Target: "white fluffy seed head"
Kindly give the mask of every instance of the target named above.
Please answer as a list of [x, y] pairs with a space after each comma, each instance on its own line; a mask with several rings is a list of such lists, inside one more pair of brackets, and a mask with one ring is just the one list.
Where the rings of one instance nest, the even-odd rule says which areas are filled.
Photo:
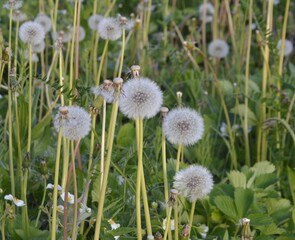
[[187, 146], [188, 145], [192, 145], [202, 138], [204, 131], [204, 121], [201, 115], [194, 110], [189, 108], [176, 108], [169, 111], [163, 122], [163, 128], [165, 135], [170, 143], [174, 144]]
[[130, 31], [134, 26], [134, 20], [126, 18], [126, 17], [120, 15], [120, 13], [117, 17], [117, 21], [118, 21], [121, 28], [122, 29], [126, 29], [124, 30]]
[[89, 132], [91, 128], [91, 119], [89, 114], [83, 108], [76, 106], [70, 106], [68, 107], [61, 107], [59, 111], [60, 112], [56, 114], [54, 122], [54, 126], [57, 131], [59, 131], [60, 127], [62, 127], [62, 135], [67, 138], [71, 140], [77, 140], [81, 139], [86, 136]]
[[52, 27], [52, 23], [50, 18], [46, 15], [44, 14], [39, 14], [35, 19], [34, 21], [40, 24], [43, 28], [45, 33], [46, 33], [50, 31]]
[[21, 22], [27, 19], [27, 15], [19, 10], [17, 10], [13, 12], [12, 16], [12, 20], [16, 22], [19, 21], [17, 22]]
[[36, 22], [29, 21], [24, 23], [20, 26], [19, 32], [19, 36], [21, 40], [25, 43], [32, 44], [38, 44], [43, 41], [45, 37], [45, 33], [43, 28], [40, 24]]
[[115, 97], [115, 89], [114, 89], [112, 81], [108, 80], [105, 80], [103, 84], [97, 87], [93, 87], [92, 90], [95, 96], [99, 96], [103, 97], [106, 101], [108, 103], [112, 103], [114, 101]]
[[[213, 21], [214, 12], [215, 10], [214, 11], [214, 7], [211, 3], [207, 3], [205, 4], [201, 4], [199, 8], [199, 19], [207, 23]], [[204, 12], [205, 10], [205, 14]]]
[[[75, 39], [76, 41], [76, 34], [78, 30], [79, 32], [79, 42], [84, 40], [86, 35], [85, 29], [84, 28], [80, 26], [79, 28], [76, 28]], [[71, 33], [72, 36], [72, 34], [73, 28], [71, 28], [69, 32]]]
[[98, 31], [101, 38], [111, 40], [113, 41], [116, 40], [121, 37], [122, 33], [122, 31], [118, 21], [116, 19], [112, 18], [103, 18], [100, 22], [98, 26]]
[[3, 3], [3, 8], [7, 9], [11, 9], [12, 8], [13, 10], [17, 10], [21, 8], [23, 4], [23, 1], [19, 0], [8, 0], [4, 5]]
[[[285, 40], [284, 55], [285, 56], [289, 56], [293, 51], [293, 43], [290, 41], [286, 39]], [[279, 52], [280, 53], [282, 46], [282, 40], [279, 40], [277, 46], [277, 48]]]
[[162, 105], [163, 99], [162, 92], [157, 84], [151, 80], [147, 78], [139, 77], [141, 78], [135, 78], [128, 81], [123, 85], [122, 93], [119, 100], [119, 107], [121, 112], [129, 118], [133, 119], [142, 118], [150, 118], [154, 116], [159, 112]]
[[40, 53], [44, 51], [45, 47], [45, 41], [41, 41], [40, 43], [32, 45], [32, 51], [36, 53]]
[[229, 52], [229, 47], [227, 43], [223, 40], [219, 39], [216, 39], [209, 43], [208, 50], [208, 54], [212, 57], [219, 58], [223, 58], [227, 56]]
[[[39, 61], [39, 58], [36, 53], [32, 52], [32, 57], [31, 55], [32, 61], [32, 62], [36, 62], [35, 63]], [[29, 50], [25, 50], [24, 54], [25, 58], [25, 59], [29, 61]]]
[[173, 188], [177, 189], [178, 190], [178, 194], [186, 198], [191, 202], [195, 202], [196, 200], [201, 199], [208, 195], [211, 191], [213, 187], [214, 183], [213, 182], [213, 177], [209, 170], [206, 168], [202, 166], [198, 165], [192, 165], [187, 168], [179, 171], [178, 171], [174, 177]]
[[98, 14], [96, 14], [91, 16], [90, 16], [88, 20], [88, 24], [90, 28], [91, 29], [95, 31], [99, 30], [98, 29], [98, 26], [100, 22], [103, 18], [104, 17]]

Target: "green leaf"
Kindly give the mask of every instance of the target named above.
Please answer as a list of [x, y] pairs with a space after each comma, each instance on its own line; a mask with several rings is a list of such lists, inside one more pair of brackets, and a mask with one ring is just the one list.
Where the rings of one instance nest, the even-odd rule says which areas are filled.
[[114, 236], [119, 236], [130, 233], [134, 233], [136, 232], [136, 228], [126, 227], [119, 227], [119, 228], [106, 232]]
[[244, 104], [241, 104], [237, 105], [233, 108], [229, 112], [239, 115], [243, 120], [245, 116], [245, 112], [247, 111], [248, 121], [249, 125], [253, 125], [252, 126], [256, 125], [257, 121], [257, 119], [253, 111], [251, 111], [248, 107], [247, 110]]
[[219, 210], [223, 212], [226, 215], [234, 221], [232, 222], [237, 222], [239, 219], [235, 206], [234, 201], [233, 199], [227, 196], [217, 196], [216, 198], [215, 196], [214, 202]]
[[287, 208], [288, 210], [291, 206], [290, 201], [286, 199], [281, 199], [269, 198], [271, 199], [267, 199], [266, 204], [267, 209], [269, 214], [270, 215], [277, 211], [280, 211]]
[[275, 173], [270, 173], [272, 174], [267, 174], [261, 175], [255, 179], [255, 181], [254, 185], [258, 188], [263, 188], [263, 189], [268, 187], [274, 184], [278, 181], [277, 177]]
[[284, 230], [279, 228], [273, 223], [272, 224], [265, 226], [259, 226], [256, 228], [260, 230], [262, 235], [268, 235], [281, 234], [285, 232]]
[[295, 203], [295, 183], [294, 185], [295, 181], [295, 171], [289, 167], [287, 167], [287, 171], [288, 177], [289, 186], [292, 197], [293, 203]]
[[237, 211], [239, 218], [243, 218], [247, 216], [247, 213], [251, 206], [253, 201], [253, 197], [254, 195], [252, 190], [251, 189], [237, 188], [235, 191], [235, 197], [234, 199]]
[[228, 178], [231, 184], [236, 188], [240, 187], [242, 188], [246, 188], [246, 175], [244, 173], [234, 170], [232, 171], [228, 174]]
[[49, 114], [48, 116], [44, 118], [36, 125], [32, 128], [32, 139], [34, 140], [42, 137], [45, 127], [46, 127], [50, 124], [51, 120], [51, 115]]
[[232, 96], [233, 94], [233, 86], [231, 82], [227, 80], [220, 80], [219, 83], [220, 88], [222, 93], [224, 94], [222, 95]]
[[120, 127], [118, 134], [117, 140], [117, 144], [123, 147], [125, 147], [129, 146], [134, 142], [135, 138], [135, 131], [134, 124], [132, 123], [127, 123]]
[[273, 173], [275, 170], [276, 169], [274, 165], [271, 163], [267, 161], [261, 161], [263, 162], [259, 162], [254, 165], [251, 169], [254, 173], [255, 171], [256, 176], [259, 176], [263, 174]]
[[250, 224], [253, 226], [263, 226], [268, 225], [273, 223], [273, 221], [271, 217], [266, 214], [258, 213], [252, 213], [254, 214], [249, 214], [248, 217], [251, 221]]

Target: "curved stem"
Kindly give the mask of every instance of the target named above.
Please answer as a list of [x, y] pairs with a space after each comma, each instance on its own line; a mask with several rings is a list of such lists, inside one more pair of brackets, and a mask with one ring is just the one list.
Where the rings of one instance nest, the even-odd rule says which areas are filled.
[[39, 208], [39, 209], [35, 225], [36, 229], [38, 225], [38, 224], [42, 209], [40, 208], [43, 207], [44, 207], [44, 205], [46, 194], [46, 187], [47, 183], [45, 175], [43, 178], [44, 178], [43, 184], [44, 183], [43, 195], [40, 207]]

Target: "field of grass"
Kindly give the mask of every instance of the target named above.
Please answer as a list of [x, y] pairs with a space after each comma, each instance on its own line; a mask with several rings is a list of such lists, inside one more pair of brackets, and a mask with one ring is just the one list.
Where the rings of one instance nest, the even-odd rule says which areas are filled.
[[284, 240], [295, 239], [295, 115], [294, 111], [295, 93], [295, 4], [294, 0], [96, 0], [2, 0], [0, 7], [0, 240], [89, 239], [143, 239], [168, 240], [203, 239]]

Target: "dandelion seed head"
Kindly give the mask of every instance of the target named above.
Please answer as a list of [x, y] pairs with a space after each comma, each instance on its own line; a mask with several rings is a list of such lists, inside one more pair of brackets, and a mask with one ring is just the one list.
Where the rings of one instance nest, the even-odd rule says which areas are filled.
[[[285, 39], [284, 55], [284, 56], [288, 56], [292, 54], [293, 50], [293, 43], [289, 40]], [[279, 40], [277, 46], [278, 51], [280, 52], [282, 47], [282, 40]]]
[[44, 14], [39, 14], [35, 19], [34, 21], [40, 24], [43, 28], [45, 33], [46, 33], [50, 31], [52, 27], [52, 23], [50, 18], [46, 15]]
[[101, 85], [97, 87], [93, 87], [92, 90], [92, 91], [95, 96], [99, 96], [103, 97], [106, 101], [108, 103], [112, 103], [114, 101], [115, 97], [115, 90], [113, 86], [113, 82], [110, 80], [104, 80], [104, 83]]
[[189, 108], [176, 108], [169, 111], [163, 122], [163, 128], [165, 135], [170, 143], [174, 144], [188, 146], [186, 145], [191, 145], [195, 143], [202, 138], [204, 131], [204, 121], [201, 115], [194, 110]]
[[122, 90], [124, 94], [120, 96], [119, 103], [119, 107], [122, 113], [128, 117], [132, 119], [143, 118], [150, 118], [156, 115], [160, 110], [163, 100], [163, 96], [161, 91], [157, 84], [151, 80], [147, 78], [139, 77], [141, 78], [135, 78], [128, 81], [124, 84]]
[[[205, 4], [201, 4], [199, 8], [199, 19], [206, 22], [206, 23], [211, 22], [213, 21], [214, 11], [215, 11], [214, 7], [211, 3], [207, 3]], [[205, 10], [205, 15], [203, 20], [203, 14]]]
[[191, 202], [195, 202], [197, 199], [201, 199], [208, 195], [211, 191], [213, 187], [213, 177], [209, 170], [206, 168], [202, 166], [196, 165], [192, 165], [187, 168], [179, 171], [178, 171], [174, 177], [173, 187], [178, 190], [179, 195], [180, 195], [186, 198]]
[[100, 22], [98, 26], [98, 31], [101, 38], [104, 39], [112, 40], [112, 41], [116, 40], [121, 37], [122, 33], [121, 28], [117, 20], [113, 18], [103, 18]]
[[95, 31], [99, 30], [98, 29], [98, 26], [100, 22], [103, 18], [103, 16], [102, 15], [94, 14], [96, 15], [91, 15], [88, 20], [88, 25], [90, 28], [91, 29]]
[[11, 0], [7, 1], [4, 5], [3, 3], [3, 8], [7, 9], [11, 9], [12, 8], [13, 10], [17, 10], [21, 8], [23, 4], [23, 1], [19, 0]]
[[134, 27], [134, 21], [130, 19], [129, 19], [126, 17], [119, 15], [118, 14], [117, 21], [119, 21], [119, 24], [121, 28], [126, 30], [129, 31]]
[[39, 53], [44, 51], [45, 47], [45, 41], [41, 41], [40, 43], [36, 44], [35, 43], [32, 47], [32, 51], [36, 53]]
[[[86, 35], [85, 29], [84, 28], [80, 26], [78, 30], [78, 28], [76, 28], [76, 32], [79, 31], [79, 42], [83, 41], [85, 39]], [[70, 31], [71, 33], [72, 34], [73, 29], [72, 27]], [[76, 40], [76, 37], [75, 38]]]
[[16, 22], [22, 22], [27, 19], [27, 15], [19, 10], [17, 10], [13, 12], [12, 16], [12, 20]]
[[[31, 58], [32, 62], [37, 63], [39, 60], [39, 58], [35, 52], [32, 52], [32, 54]], [[29, 54], [29, 50], [25, 50], [24, 55], [25, 59], [29, 61], [29, 56], [30, 58]]]
[[21, 40], [25, 43], [32, 44], [37, 44], [43, 41], [45, 37], [45, 33], [42, 26], [39, 23], [35, 22], [30, 21], [23, 23], [20, 27], [19, 32], [19, 36]]
[[208, 54], [212, 57], [219, 58], [223, 58], [227, 56], [229, 52], [229, 47], [227, 43], [223, 40], [219, 39], [216, 39], [209, 43], [208, 50]]
[[62, 127], [62, 135], [67, 138], [71, 140], [77, 140], [81, 139], [86, 136], [89, 132], [91, 127], [91, 119], [89, 114], [83, 108], [76, 106], [71, 106], [67, 107], [61, 107], [59, 113], [56, 114], [54, 122], [54, 126], [57, 131]]

